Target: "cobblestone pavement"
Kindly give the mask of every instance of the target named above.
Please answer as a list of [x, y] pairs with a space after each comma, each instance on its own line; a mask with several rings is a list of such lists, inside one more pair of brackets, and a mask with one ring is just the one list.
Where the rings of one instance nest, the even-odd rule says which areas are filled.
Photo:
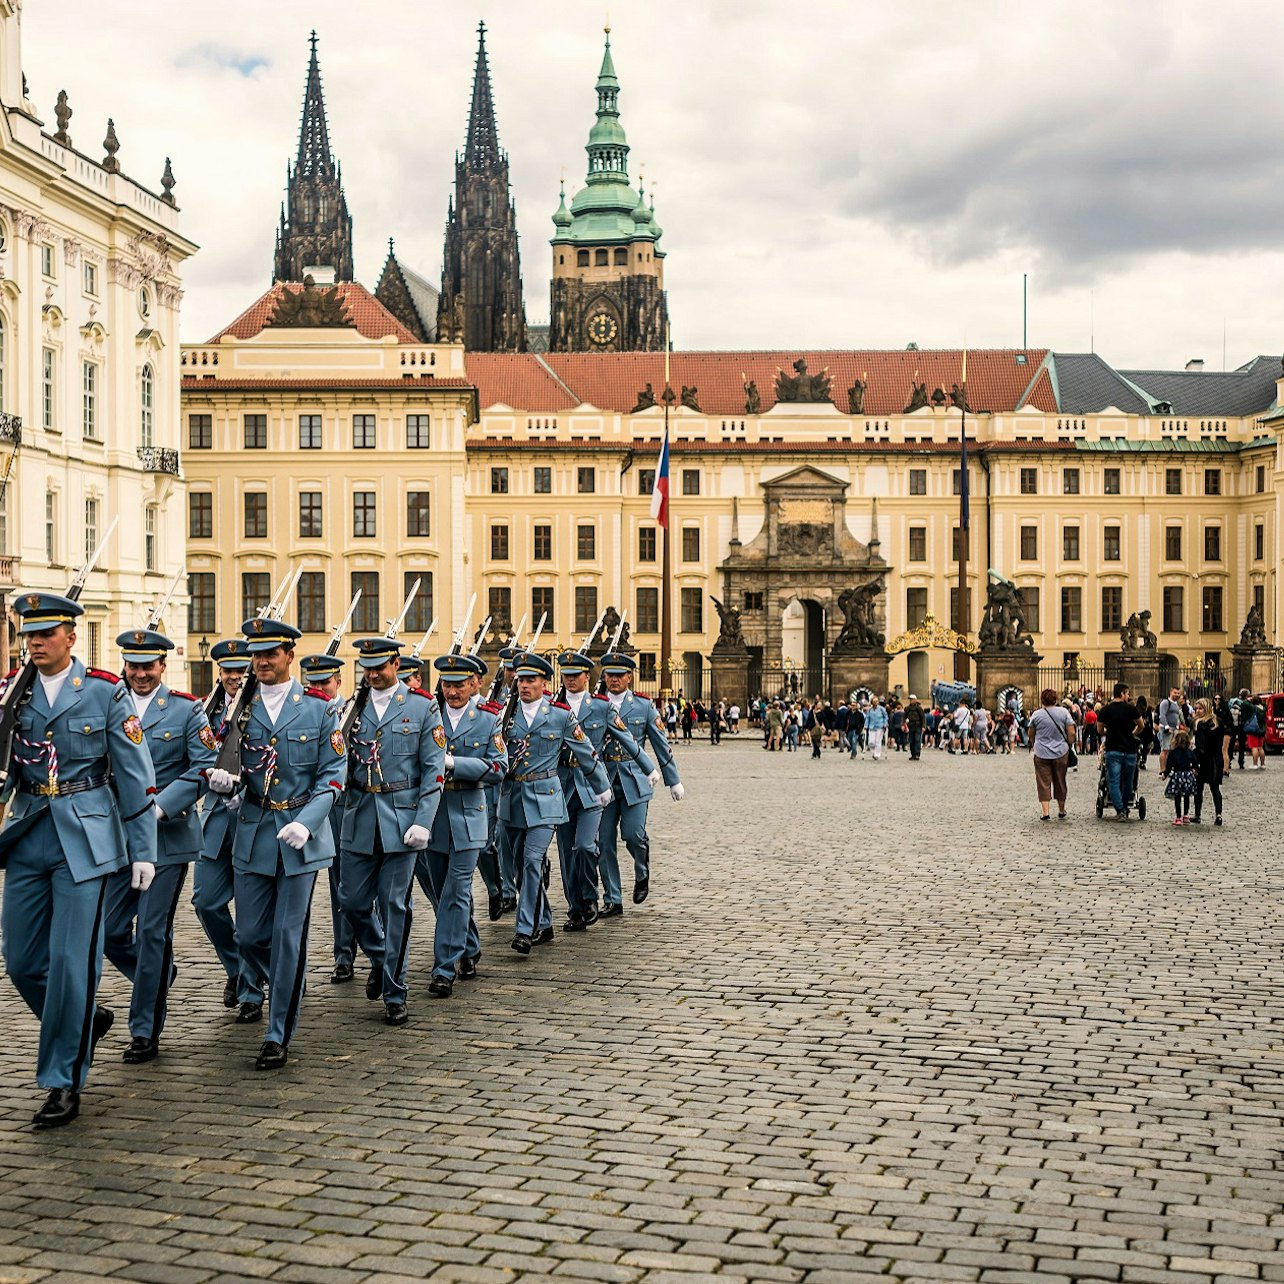
[[[929, 752], [920, 765], [763, 753], [749, 738], [679, 751], [689, 799], [653, 804], [654, 893], [645, 906], [521, 958], [507, 948], [512, 923], [484, 924], [483, 978], [441, 1003], [426, 998], [427, 953], [412, 959], [412, 1024], [390, 1031], [358, 985], [328, 986], [328, 914], [317, 897], [311, 988], [288, 1069], [272, 1075], [252, 1071], [262, 1027], [236, 1027], [220, 1004], [221, 980], [189, 908], [181, 913], [179, 998], [160, 1061], [132, 1070], [119, 1062], [121, 1024], [103, 1046], [77, 1125], [48, 1135], [30, 1132], [36, 1027], [7, 982], [0, 989], [0, 1280], [358, 1281], [562, 1278], [609, 1281], [827, 1281], [882, 1274], [896, 1280], [1284, 1281], [1284, 1130], [1280, 807], [1284, 762], [1232, 778], [1225, 829], [1174, 830], [1154, 772], [1144, 778], [1153, 818], [1124, 827], [1092, 818], [1093, 770], [1072, 775], [1071, 821], [1039, 824], [1028, 759], [956, 759]], [[120, 1010], [126, 989], [109, 969], [103, 990]]]

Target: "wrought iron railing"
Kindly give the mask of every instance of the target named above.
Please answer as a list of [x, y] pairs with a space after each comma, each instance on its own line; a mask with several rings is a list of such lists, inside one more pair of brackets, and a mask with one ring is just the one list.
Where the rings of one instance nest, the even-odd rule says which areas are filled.
[[0, 440], [16, 446], [21, 445], [22, 420], [20, 416], [6, 413], [0, 413]]
[[169, 474], [175, 476], [179, 476], [179, 452], [173, 448], [140, 447], [137, 452], [141, 467], [148, 472]]

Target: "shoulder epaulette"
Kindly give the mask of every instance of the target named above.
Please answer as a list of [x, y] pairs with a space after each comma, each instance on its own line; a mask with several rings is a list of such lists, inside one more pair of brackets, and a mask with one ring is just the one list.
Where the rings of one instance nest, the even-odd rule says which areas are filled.
[[483, 703], [479, 703], [478, 708], [480, 711], [492, 714], [498, 714], [503, 712], [503, 706], [495, 701], [487, 701]]
[[198, 702], [199, 698], [195, 695], [184, 691], [177, 690], [170, 688], [170, 695], [192, 702]]
[[594, 694], [593, 699], [604, 701], [609, 703], [609, 695], [599, 692]]
[[328, 704], [333, 699], [327, 693], [315, 687], [306, 687], [304, 694], [313, 698], [321, 700]]
[[572, 711], [569, 705], [563, 702], [555, 700], [550, 700], [550, 706], [570, 713]]
[[410, 693], [416, 695], [434, 702], [433, 693], [429, 690], [422, 688], [410, 688]]
[[6, 674], [3, 680], [7, 682], [13, 679], [18, 674], [19, 670], [18, 668], [14, 668]]
[[644, 701], [648, 703], [652, 703], [651, 698], [640, 692], [635, 691], [631, 691], [633, 698], [639, 700]]
[[95, 668], [87, 668], [86, 672], [88, 676], [109, 682], [114, 685], [120, 683], [120, 676], [115, 673]]

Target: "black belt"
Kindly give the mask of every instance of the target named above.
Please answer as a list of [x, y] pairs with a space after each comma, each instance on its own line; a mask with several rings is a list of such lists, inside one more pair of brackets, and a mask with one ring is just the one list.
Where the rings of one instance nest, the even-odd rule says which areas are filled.
[[46, 784], [37, 784], [21, 781], [18, 787], [23, 794], [46, 797], [65, 796], [85, 792], [106, 786], [109, 782], [109, 775], [104, 775], [66, 782], [58, 781]]
[[248, 788], [245, 793], [246, 801], [263, 810], [278, 812], [301, 807], [310, 801], [312, 795], [303, 795], [280, 801], [266, 799]]
[[354, 791], [372, 794], [387, 794], [411, 789], [416, 787], [415, 782], [408, 780], [386, 781], [364, 784], [350, 779], [349, 785]]
[[557, 768], [547, 770], [510, 776], [510, 780], [520, 783], [532, 782], [554, 778], [557, 774]]
[[443, 787], [445, 791], [456, 792], [470, 792], [482, 790], [483, 786], [481, 781], [458, 782], [452, 781], [447, 781]]

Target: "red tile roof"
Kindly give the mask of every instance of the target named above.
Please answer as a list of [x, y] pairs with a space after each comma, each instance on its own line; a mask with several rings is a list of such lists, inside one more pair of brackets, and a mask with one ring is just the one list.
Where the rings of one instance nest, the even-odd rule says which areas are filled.
[[[910, 400], [914, 378], [926, 383], [929, 395], [939, 388], [946, 394], [961, 380], [961, 350], [811, 351], [784, 350], [751, 352], [678, 352], [672, 353], [670, 382], [676, 393], [685, 385], [696, 387], [698, 402], [705, 414], [730, 417], [745, 416], [745, 381], [756, 380], [762, 412], [774, 407], [776, 372], [791, 374], [794, 360], [805, 359], [810, 374], [829, 373], [833, 403], [846, 414], [847, 392], [858, 376], [868, 383], [863, 409], [870, 418], [899, 415]], [[663, 353], [557, 354], [543, 355], [467, 354], [466, 369], [478, 387], [483, 408], [501, 402], [527, 412], [548, 413], [586, 403], [608, 411], [629, 413], [647, 381], [658, 398], [665, 384]], [[980, 350], [968, 352], [968, 402], [979, 411], [1010, 412], [1025, 403], [1054, 414], [1056, 407], [1047, 373], [1040, 373], [1026, 402], [1022, 397], [1047, 355], [1045, 350]]]
[[[339, 293], [353, 326], [364, 337], [377, 340], [392, 334], [399, 342], [414, 344], [421, 342], [370, 293], [357, 282], [338, 283]], [[277, 282], [241, 315], [211, 338], [210, 343], [217, 343], [225, 334], [246, 340], [258, 335], [265, 327], [283, 291], [289, 288], [295, 293], [299, 287]]]

